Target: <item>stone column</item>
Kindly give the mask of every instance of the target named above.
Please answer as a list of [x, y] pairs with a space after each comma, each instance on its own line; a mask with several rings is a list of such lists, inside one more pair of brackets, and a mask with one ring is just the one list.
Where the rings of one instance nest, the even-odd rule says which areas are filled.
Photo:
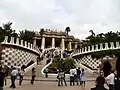
[[77, 43], [75, 43], [75, 49], [77, 49]]
[[65, 41], [63, 37], [62, 39], [62, 46], [61, 44], [62, 50], [65, 50]]
[[21, 46], [23, 46], [23, 40], [21, 40]]
[[34, 39], [33, 43], [36, 47], [36, 39]]
[[10, 43], [13, 44], [14, 44], [14, 37], [11, 37]]
[[16, 44], [19, 45], [19, 38], [16, 39]]
[[105, 43], [105, 49], [106, 49], [110, 48], [108, 47], [108, 43]]
[[5, 38], [3, 42], [4, 43], [8, 43], [8, 36], [5, 36]]
[[71, 41], [69, 41], [69, 50], [73, 49], [72, 48]]
[[42, 38], [41, 49], [45, 49], [45, 37]]
[[55, 48], [55, 38], [52, 38], [52, 48]]

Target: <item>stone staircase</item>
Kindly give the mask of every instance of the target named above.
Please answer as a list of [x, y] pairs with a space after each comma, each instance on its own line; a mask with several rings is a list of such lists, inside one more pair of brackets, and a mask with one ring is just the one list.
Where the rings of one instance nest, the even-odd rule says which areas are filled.
[[[43, 65], [37, 65], [35, 66], [36, 70], [36, 77], [42, 77], [44, 75], [41, 74], [41, 70], [43, 67]], [[32, 74], [32, 70], [30, 70], [24, 75], [29, 76], [33, 75]]]
[[[45, 67], [46, 63], [46, 60], [48, 59], [44, 58], [42, 59], [44, 60], [40, 61], [39, 65], [34, 66], [36, 69], [36, 77], [40, 77], [41, 78], [42, 77], [43, 79], [44, 75], [44, 74], [41, 73], [41, 70]], [[91, 78], [96, 76], [93, 74], [93, 71], [86, 67], [81, 65], [80, 63], [76, 63], [78, 64], [75, 66], [82, 68], [80, 69], [84, 68], [86, 72], [86, 76], [87, 78], [91, 77]], [[58, 75], [54, 74], [48, 74], [50, 80], [51, 79], [56, 79], [56, 76]], [[26, 76], [31, 76], [32, 72], [30, 69], [26, 74]], [[69, 80], [69, 74], [68, 74], [66, 76]], [[49, 50], [48, 49], [48, 51], [49, 51]]]
[[[36, 69], [36, 77], [43, 77], [45, 75], [42, 75], [41, 71], [44, 66], [45, 66], [46, 60], [45, 59], [41, 61], [40, 61], [38, 65], [34, 66]], [[32, 72], [32, 70], [29, 70], [26, 74], [26, 76], [31, 76]]]

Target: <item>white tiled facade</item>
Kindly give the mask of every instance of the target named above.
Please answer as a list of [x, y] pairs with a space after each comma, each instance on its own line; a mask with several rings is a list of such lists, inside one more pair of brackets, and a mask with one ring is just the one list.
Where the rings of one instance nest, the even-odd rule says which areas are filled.
[[92, 55], [89, 55], [85, 56], [80, 59], [78, 59], [78, 63], [84, 64], [92, 68], [93, 69], [97, 69], [101, 63], [101, 61], [96, 59], [95, 57], [94, 59], [90, 56]]
[[6, 47], [2, 50], [2, 54], [1, 58], [2, 56], [1, 64], [3, 65], [7, 65], [9, 67], [14, 66], [19, 68], [23, 65], [27, 65], [30, 61], [36, 61], [38, 56], [38, 55], [25, 49], [13, 47]]

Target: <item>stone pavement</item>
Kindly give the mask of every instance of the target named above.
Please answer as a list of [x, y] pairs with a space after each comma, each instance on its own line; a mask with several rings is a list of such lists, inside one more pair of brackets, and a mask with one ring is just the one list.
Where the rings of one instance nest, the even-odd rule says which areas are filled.
[[[80, 85], [78, 86], [69, 86], [69, 82], [67, 82], [68, 86], [62, 86], [58, 87], [57, 84], [57, 82], [51, 82], [39, 81], [35, 81], [35, 84], [33, 85], [30, 84], [30, 81], [23, 81], [22, 86], [20, 86], [18, 85], [18, 81], [16, 81], [17, 85], [16, 84], [16, 89], [15, 90], [74, 90], [72, 89], [76, 90], [90, 90], [91, 87], [94, 87], [94, 82], [87, 82], [86, 85], [85, 89], [81, 86]], [[10, 84], [11, 83], [8, 83], [9, 85], [5, 86], [4, 89], [5, 90], [12, 90], [14, 89], [10, 88], [9, 87]]]
[[[47, 78], [46, 79], [43, 75], [43, 77], [36, 77], [35, 80], [38, 81], [53, 81], [51, 82], [56, 81], [57, 81], [57, 77], [56, 79], [57, 76], [50, 76]], [[87, 81], [95, 81], [96, 77], [94, 76], [95, 77], [91, 77], [87, 78]], [[24, 80], [30, 81], [31, 80], [31, 76], [24, 76]], [[69, 77], [66, 77], [66, 81], [69, 81]], [[10, 77], [7, 78], [10, 79]]]
[[[42, 81], [43, 80], [39, 81], [40, 80], [35, 81], [35, 84], [33, 85], [30, 84], [30, 79], [26, 80], [24, 80], [21, 87], [20, 85], [19, 87], [18, 83], [18, 79], [16, 82], [16, 89], [15, 90], [74, 90], [72, 89], [77, 90], [90, 90], [90, 88], [95, 86], [95, 82], [91, 80], [86, 82], [86, 86], [84, 89], [83, 87], [79, 85], [80, 86], [74, 85], [76, 86], [69, 86], [69, 82], [67, 82], [68, 86], [62, 86], [58, 87], [57, 85], [57, 81], [52, 82], [54, 81], [47, 81], [47, 79]], [[9, 88], [10, 84], [10, 79], [7, 79], [7, 86], [4, 87], [4, 90], [14, 90], [12, 88]]]

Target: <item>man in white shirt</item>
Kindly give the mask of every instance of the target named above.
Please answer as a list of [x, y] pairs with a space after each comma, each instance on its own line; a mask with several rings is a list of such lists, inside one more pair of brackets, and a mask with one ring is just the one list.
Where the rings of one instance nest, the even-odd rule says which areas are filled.
[[71, 87], [73, 83], [73, 87], [75, 83], [75, 77], [74, 77], [76, 73], [76, 69], [70, 69], [70, 85]]
[[15, 83], [15, 81], [18, 75], [18, 70], [15, 69], [17, 68], [13, 68], [12, 72], [11, 73], [11, 86], [10, 87], [12, 88], [16, 88]]
[[115, 84], [114, 81], [115, 76], [114, 71], [111, 71], [111, 74], [106, 77], [106, 80], [109, 86], [109, 90], [115, 90], [114, 87]]

